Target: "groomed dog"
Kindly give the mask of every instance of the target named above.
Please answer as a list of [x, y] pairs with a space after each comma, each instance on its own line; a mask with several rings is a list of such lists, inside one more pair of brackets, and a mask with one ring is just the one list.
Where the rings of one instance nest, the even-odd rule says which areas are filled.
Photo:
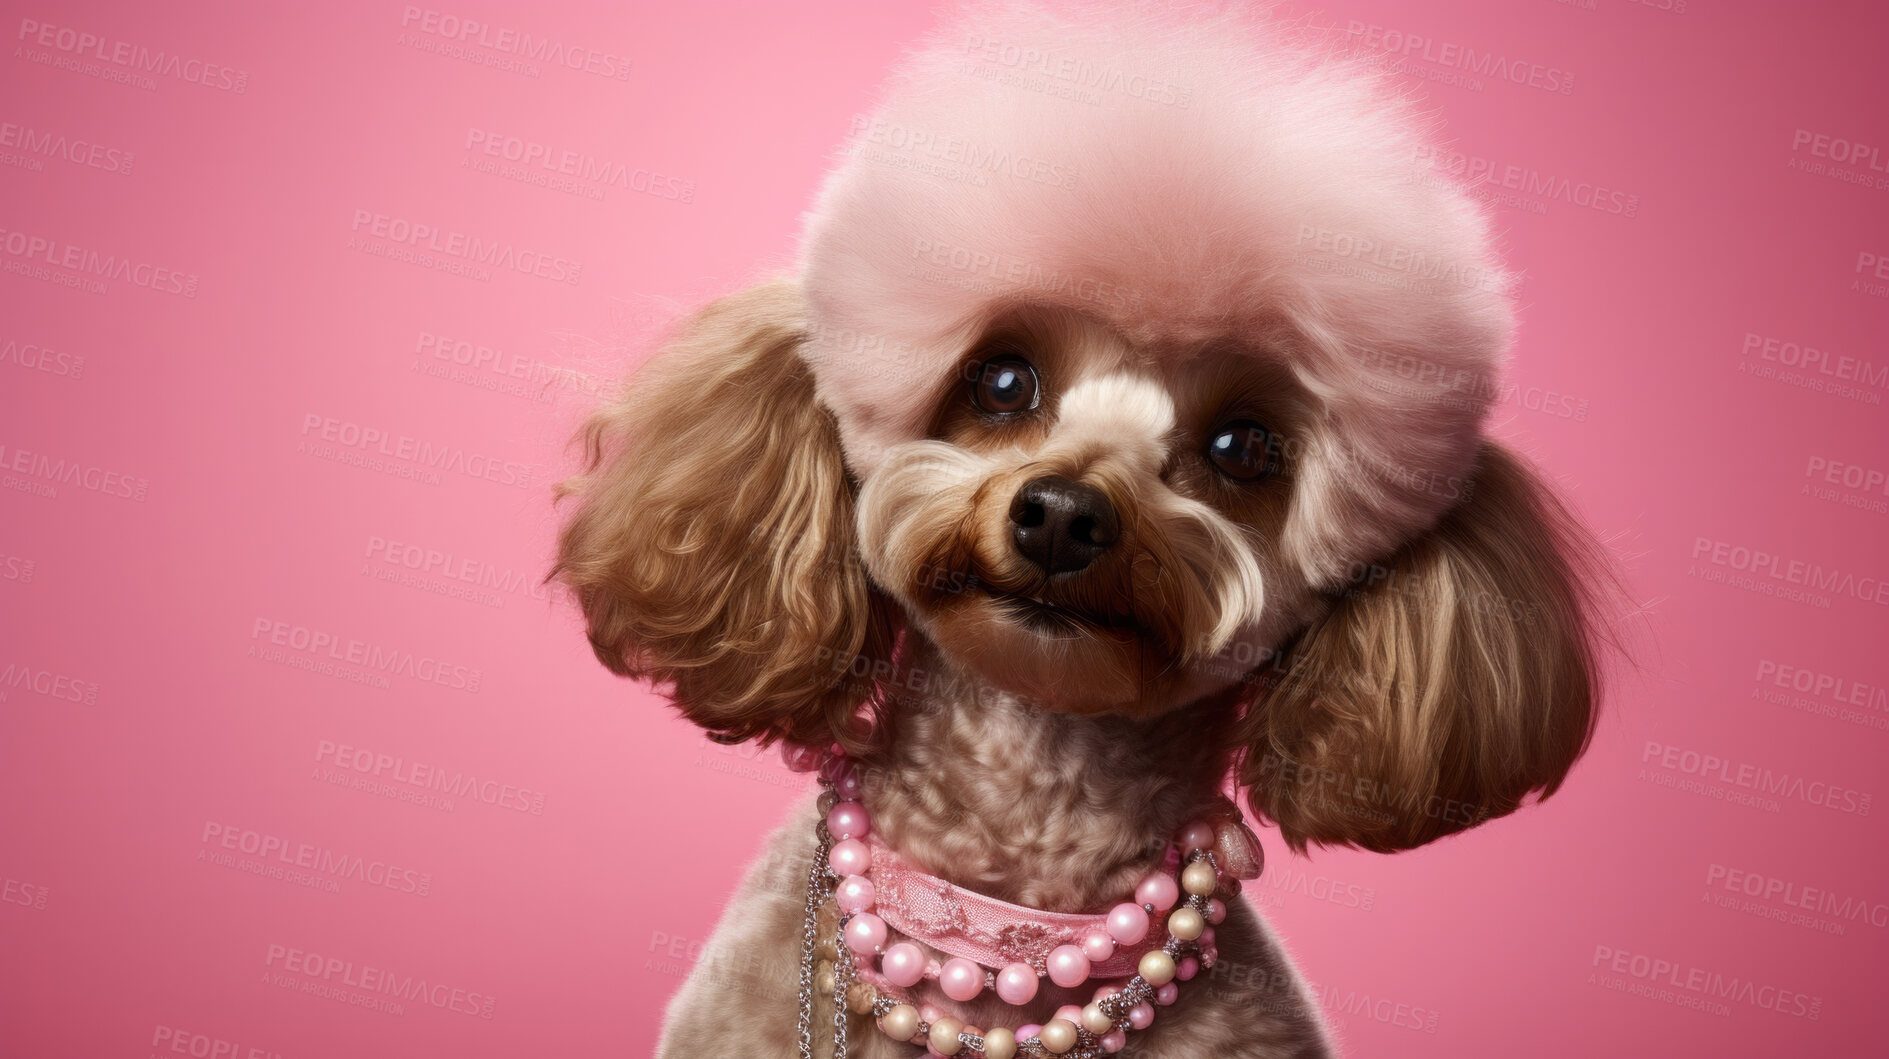
[[[969, 8], [905, 58], [875, 114], [860, 123], [807, 219], [796, 270], [702, 308], [583, 428], [586, 468], [559, 488], [572, 502], [554, 575], [576, 590], [597, 657], [619, 675], [651, 679], [715, 739], [779, 741], [838, 787], [777, 831], [667, 1013], [661, 1055], [757, 1057], [829, 1052], [836, 1031], [850, 1031], [850, 1055], [1066, 1055], [1255, 1056], [1328, 1054], [1328, 1033], [1288, 959], [1230, 879], [1257, 871], [1257, 849], [1220, 792], [1231, 783], [1296, 852], [1310, 843], [1402, 851], [1482, 823], [1555, 791], [1591, 737], [1598, 693], [1600, 551], [1524, 461], [1482, 433], [1514, 325], [1509, 282], [1473, 198], [1429, 166], [1426, 123], [1371, 71], [1239, 14], [1002, 5]], [[1002, 981], [1002, 963], [951, 955], [971, 927], [874, 920], [867, 895], [889, 903], [890, 866], [977, 907], [1101, 915], [1132, 892], [1167, 942], [1111, 1000], [1027, 944], [1010, 954], [1045, 981]], [[1201, 861], [1219, 872], [1179, 897], [1206, 929], [1148, 877]], [[836, 859], [870, 814], [871, 869]], [[1080, 943], [1101, 971], [1119, 941], [1112, 922]], [[923, 971], [896, 971], [888, 946], [910, 933]]]

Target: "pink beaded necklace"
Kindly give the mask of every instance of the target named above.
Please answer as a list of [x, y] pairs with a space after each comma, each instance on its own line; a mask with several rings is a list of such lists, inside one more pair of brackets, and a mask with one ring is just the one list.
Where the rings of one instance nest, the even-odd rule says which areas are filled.
[[[1224, 899], [1238, 894], [1241, 879], [1258, 878], [1263, 862], [1259, 846], [1229, 801], [1219, 822], [1196, 821], [1183, 828], [1161, 866], [1142, 879], [1132, 897], [1102, 914], [1052, 913], [996, 900], [915, 869], [873, 834], [855, 765], [840, 753], [791, 748], [784, 752], [791, 769], [820, 772], [822, 820], [816, 825], [816, 853], [810, 869], [800, 975], [799, 1049], [802, 1059], [813, 1059], [811, 1026], [814, 989], [832, 996], [836, 1058], [846, 1056], [847, 1012], [874, 1016], [880, 1031], [896, 1040], [929, 1046], [927, 1054], [984, 1059], [1098, 1058], [1123, 1050], [1128, 1030], [1144, 1029], [1153, 1022], [1156, 1007], [1174, 1004], [1180, 986], [1217, 960], [1213, 927], [1226, 918]], [[1064, 1005], [1046, 1023], [979, 1029], [927, 1005], [914, 1004], [899, 992], [930, 978], [952, 1001], [969, 1002], [990, 988], [1013, 1007], [1031, 1002], [1043, 978], [1072, 989], [1091, 979], [1127, 979], [1126, 983], [1101, 985], [1088, 1005]], [[947, 958], [934, 961], [912, 940], [893, 941], [894, 932], [941, 951]], [[1155, 917], [1165, 914], [1162, 932], [1153, 931]]]

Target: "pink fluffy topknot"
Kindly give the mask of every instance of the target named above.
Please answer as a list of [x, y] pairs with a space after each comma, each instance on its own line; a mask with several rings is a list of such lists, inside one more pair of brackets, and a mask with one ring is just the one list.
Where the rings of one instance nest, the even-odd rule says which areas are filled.
[[[1185, 356], [1209, 343], [1248, 340], [1282, 358], [1323, 402], [1347, 451], [1318, 453], [1332, 475], [1389, 459], [1403, 477], [1467, 474], [1490, 391], [1514, 327], [1506, 280], [1476, 201], [1428, 163], [1430, 121], [1363, 64], [1334, 56], [1294, 31], [1241, 14], [1118, 4], [975, 3], [960, 10], [902, 60], [874, 113], [859, 125], [807, 217], [799, 260], [811, 333], [801, 352], [815, 372], [819, 397], [837, 415], [849, 465], [866, 476], [889, 447], [921, 437], [936, 394], [992, 305], [1014, 300], [1065, 305], [1094, 315], [1155, 356]], [[1422, 524], [1444, 507], [1427, 492], [1380, 483], [1364, 500], [1389, 525]], [[1339, 513], [1306, 509], [1295, 516], [1316, 521]], [[1328, 568], [1337, 556], [1305, 556], [1308, 565]]]

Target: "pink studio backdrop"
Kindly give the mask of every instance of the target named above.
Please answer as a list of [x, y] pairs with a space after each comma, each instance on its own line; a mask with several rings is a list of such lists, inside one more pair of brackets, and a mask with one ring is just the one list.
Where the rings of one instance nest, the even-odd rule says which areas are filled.
[[[592, 659], [569, 603], [538, 590], [556, 523], [548, 500], [575, 418], [675, 314], [789, 261], [801, 209], [902, 45], [930, 25], [927, 3], [487, 6], [7, 3], [0, 68], [0, 818], [0, 1054], [26, 1057], [639, 1055], [759, 840], [810, 786], [767, 753], [718, 747]], [[1268, 831], [1269, 872], [1250, 892], [1301, 962], [1351, 1055], [1882, 1055], [1889, 942], [1889, 692], [1889, 553], [1889, 263], [1889, 8], [1860, 2], [1801, 11], [1710, 0], [1431, 3], [1337, 0], [1313, 15], [1353, 48], [1387, 54], [1445, 117], [1459, 153], [1440, 161], [1485, 173], [1512, 261], [1524, 271], [1524, 331], [1496, 429], [1542, 463], [1621, 556], [1639, 600], [1643, 672], [1624, 679], [1595, 747], [1560, 795], [1539, 808], [1408, 855], [1288, 854]], [[530, 145], [593, 159], [601, 180], [505, 160]], [[468, 262], [463, 239], [510, 248], [506, 264]], [[518, 54], [516, 33], [571, 60]]]

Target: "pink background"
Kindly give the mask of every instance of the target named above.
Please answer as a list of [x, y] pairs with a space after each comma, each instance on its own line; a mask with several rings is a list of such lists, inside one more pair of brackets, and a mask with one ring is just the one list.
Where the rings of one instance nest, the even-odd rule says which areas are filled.
[[[454, 5], [441, 13], [599, 53], [590, 71], [508, 57], [398, 6], [7, 4], [0, 67], [0, 813], [0, 1051], [10, 1056], [141, 1056], [224, 1042], [233, 1056], [641, 1055], [744, 862], [806, 784], [751, 748], [719, 748], [593, 661], [568, 602], [534, 592], [556, 525], [548, 500], [575, 417], [674, 314], [782, 264], [822, 170], [900, 49], [930, 23], [926, 3]], [[1256, 899], [1297, 955], [1352, 1055], [1882, 1054], [1889, 927], [1886, 616], [1889, 360], [1889, 239], [1889, 8], [1819, 4], [1814, 14], [1707, 0], [1402, 4], [1356, 0], [1314, 14], [1365, 51], [1424, 37], [1407, 70], [1465, 152], [1502, 177], [1606, 187], [1618, 213], [1518, 187], [1496, 209], [1512, 261], [1525, 272], [1523, 336], [1496, 429], [1546, 466], [1621, 556], [1638, 600], [1642, 671], [1623, 681], [1592, 753], [1546, 806], [1406, 856], [1287, 855], [1272, 832]], [[637, 188], [547, 185], [485, 170], [467, 141], [481, 132], [584, 153], [635, 173]], [[417, 264], [373, 226], [423, 224], [544, 256], [549, 277], [501, 267], [472, 277]], [[390, 1011], [310, 991], [369, 967], [445, 987]], [[1566, 94], [1453, 68], [1446, 43], [1575, 75]], [[415, 664], [362, 684], [328, 649], [296, 650], [296, 628]], [[379, 791], [329, 782], [342, 746], [389, 758]], [[401, 780], [419, 763], [479, 784], [442, 805]], [[1767, 989], [1715, 1000], [1696, 983], [1734, 979]], [[377, 430], [391, 456], [344, 443]], [[140, 73], [156, 52], [190, 62]], [[401, 444], [444, 455], [432, 471]]]

